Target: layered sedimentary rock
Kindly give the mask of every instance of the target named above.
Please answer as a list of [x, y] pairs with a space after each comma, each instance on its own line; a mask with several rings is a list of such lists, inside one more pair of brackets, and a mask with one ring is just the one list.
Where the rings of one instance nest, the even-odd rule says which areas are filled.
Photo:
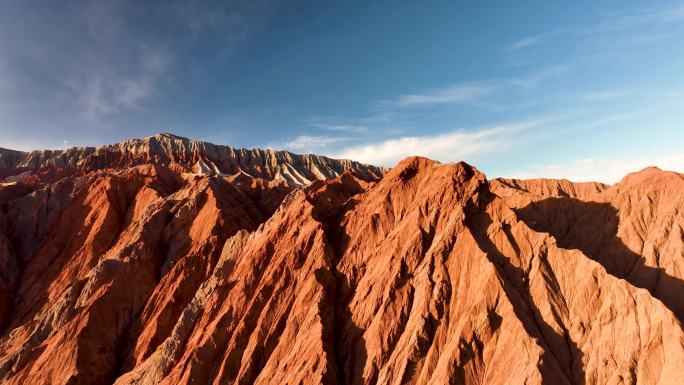
[[[5, 181], [0, 223], [0, 319], [4, 324], [0, 341], [0, 382], [10, 384], [621, 384], [678, 384], [684, 376], [684, 332], [681, 325], [682, 239], [681, 215], [684, 181], [680, 175], [650, 169], [630, 176], [614, 186], [547, 180], [489, 180], [467, 163], [443, 164], [423, 158], [408, 158], [388, 172], [352, 163], [301, 187], [271, 171], [283, 167], [280, 158], [257, 178], [255, 169], [226, 169], [216, 156], [176, 148], [120, 165], [90, 168], [92, 154], [67, 167], [13, 163], [14, 170], [25, 166], [42, 185]], [[35, 189], [23, 196], [16, 186], [23, 183]], [[309, 169], [296, 162], [303, 176]]]
[[243, 172], [251, 176], [271, 180], [282, 180], [292, 185], [305, 185], [313, 181], [335, 177], [346, 170], [352, 170], [364, 178], [379, 177], [383, 171], [379, 168], [348, 160], [339, 160], [311, 154], [300, 155], [284, 151], [236, 148], [189, 139], [165, 133], [142, 139], [133, 139], [112, 145], [97, 147], [77, 147], [64, 150], [47, 150], [22, 152], [0, 149], [0, 168], [13, 168], [17, 170], [39, 170], [47, 166], [62, 168], [70, 168], [88, 171], [112, 168], [119, 169], [136, 165], [152, 163], [160, 163], [174, 166], [183, 171], [196, 173], [235, 174]]
[[580, 199], [588, 197], [596, 193], [601, 192], [609, 188], [608, 185], [596, 182], [582, 182], [578, 183], [572, 182], [566, 179], [529, 179], [525, 180], [515, 179], [497, 178], [492, 181], [492, 190], [503, 195], [508, 195], [512, 193], [523, 194], [530, 194], [542, 196], [563, 197], [577, 198]]
[[581, 250], [586, 256], [600, 263], [611, 274], [647, 290], [674, 312], [680, 321], [684, 321], [684, 213], [684, 175], [651, 167], [628, 175], [615, 185], [589, 192], [580, 197], [568, 198], [571, 194], [521, 193], [517, 188], [501, 185], [496, 190], [516, 211], [521, 219], [538, 231], [549, 232], [565, 248]]

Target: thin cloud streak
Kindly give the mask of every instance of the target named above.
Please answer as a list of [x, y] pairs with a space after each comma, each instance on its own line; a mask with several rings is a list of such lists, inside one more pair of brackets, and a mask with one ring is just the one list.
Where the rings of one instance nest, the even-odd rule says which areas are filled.
[[456, 84], [445, 88], [436, 88], [421, 94], [414, 94], [402, 95], [395, 101], [390, 103], [402, 107], [451, 103], [465, 103], [477, 101], [490, 94], [494, 91], [495, 87], [484, 84]]
[[405, 157], [418, 155], [442, 161], [458, 161], [474, 156], [500, 151], [510, 146], [514, 141], [514, 135], [528, 129], [540, 126], [551, 121], [551, 119], [537, 119], [520, 123], [508, 124], [472, 131], [459, 130], [430, 136], [409, 136], [386, 140], [375, 144], [354, 146], [330, 155], [337, 158], [352, 159], [366, 163], [391, 167]]
[[[523, 50], [544, 44], [551, 39], [562, 36], [587, 36], [641, 29], [648, 25], [659, 25], [684, 21], [684, 3], [680, 3], [665, 9], [644, 9], [634, 12], [617, 12], [612, 14], [606, 19], [596, 24], [589, 26], [581, 26], [565, 28], [529, 36], [513, 42], [504, 48], [511, 52]], [[645, 36], [634, 38], [629, 43], [632, 45], [642, 45], [663, 39], [668, 36], [662, 35], [643, 35]]]
[[508, 78], [494, 78], [480, 81], [454, 84], [444, 87], [428, 89], [426, 92], [401, 95], [392, 100], [381, 102], [380, 106], [398, 107], [402, 108], [449, 104], [482, 104], [486, 99], [496, 97], [499, 93], [509, 91], [513, 89], [535, 89], [544, 82], [569, 72], [573, 67], [566, 65], [558, 65], [544, 68], [524, 76]]
[[364, 126], [349, 124], [327, 124], [319, 123], [317, 124], [311, 124], [310, 127], [321, 129], [327, 131], [347, 132], [362, 133], [368, 132], [370, 130], [368, 126]]
[[569, 65], [558, 65], [556, 66], [552, 66], [540, 69], [540, 70], [525, 77], [515, 78], [510, 81], [513, 85], [520, 87], [530, 89], [538, 87], [542, 83], [546, 81], [558, 77], [568, 72], [573, 68]]
[[620, 89], [616, 90], [606, 90], [591, 92], [586, 93], [580, 96], [581, 99], [589, 101], [601, 101], [612, 100], [621, 98], [632, 95], [634, 93], [631, 91]]
[[543, 43], [546, 39], [558, 34], [555, 32], [551, 33], [547, 33], [529, 36], [509, 44], [506, 48], [507, 51], [515, 51], [535, 46]]
[[337, 143], [344, 142], [349, 140], [349, 138], [345, 137], [322, 136], [300, 135], [294, 139], [283, 144], [285, 148], [296, 150], [304, 150], [309, 151], [326, 147]]

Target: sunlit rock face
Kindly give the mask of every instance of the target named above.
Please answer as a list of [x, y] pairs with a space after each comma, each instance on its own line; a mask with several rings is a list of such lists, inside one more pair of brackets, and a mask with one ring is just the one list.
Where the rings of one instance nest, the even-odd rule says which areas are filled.
[[233, 175], [242, 172], [254, 177], [270, 180], [281, 180], [290, 185], [299, 186], [308, 184], [316, 180], [332, 178], [347, 170], [352, 170], [363, 178], [379, 177], [383, 171], [379, 168], [348, 160], [338, 160], [311, 154], [300, 155], [284, 151], [236, 148], [188, 139], [170, 134], [164, 133], [142, 139], [133, 139], [112, 145], [97, 147], [85, 147], [62, 150], [47, 150], [24, 152], [0, 149], [0, 168], [20, 170], [40, 170], [46, 167], [71, 168], [83, 171], [110, 169], [121, 169], [141, 164], [158, 163], [168, 165], [175, 169], [201, 174], [207, 173]]
[[317, 156], [265, 150], [239, 150], [164, 134], [104, 147], [24, 153], [0, 150], [0, 384], [669, 384], [679, 384], [684, 376], [683, 222], [684, 178], [652, 168], [630, 175], [614, 186], [547, 180], [488, 180], [480, 171], [465, 163], [443, 164], [424, 158], [407, 158], [391, 170]]

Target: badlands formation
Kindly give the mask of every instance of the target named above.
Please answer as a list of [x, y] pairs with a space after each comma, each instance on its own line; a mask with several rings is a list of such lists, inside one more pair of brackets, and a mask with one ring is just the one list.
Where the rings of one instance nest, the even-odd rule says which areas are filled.
[[684, 384], [684, 176], [652, 168], [631, 174], [615, 185], [548, 180], [490, 180], [468, 163], [443, 164], [420, 157], [407, 158], [389, 171], [355, 162], [266, 150], [233, 149], [164, 134], [97, 148], [23, 152], [0, 149], [0, 384], [397, 384], [561, 384]]

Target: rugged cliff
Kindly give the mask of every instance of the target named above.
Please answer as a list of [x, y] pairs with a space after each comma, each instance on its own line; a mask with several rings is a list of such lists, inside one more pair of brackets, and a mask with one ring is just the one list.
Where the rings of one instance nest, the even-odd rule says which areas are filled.
[[353, 170], [363, 178], [379, 177], [383, 171], [379, 168], [348, 160], [339, 160], [311, 154], [300, 155], [284, 151], [236, 148], [199, 141], [164, 133], [142, 139], [132, 139], [120, 143], [98, 147], [77, 147], [64, 150], [43, 150], [27, 152], [20, 152], [0, 148], [0, 168], [11, 168], [22, 171], [39, 170], [47, 167], [76, 169], [82, 171], [113, 169], [121, 169], [137, 165], [153, 163], [165, 164], [178, 170], [204, 174], [208, 173], [233, 175], [242, 172], [254, 177], [272, 180], [282, 180], [291, 185], [305, 185], [315, 180], [332, 178], [347, 170]]

